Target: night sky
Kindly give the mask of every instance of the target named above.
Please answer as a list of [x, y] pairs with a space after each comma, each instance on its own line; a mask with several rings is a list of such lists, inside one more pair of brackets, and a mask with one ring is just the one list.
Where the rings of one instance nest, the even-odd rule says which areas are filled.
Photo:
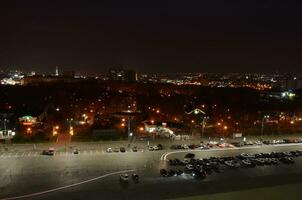
[[138, 1], [117, 1], [111, 0], [103, 1], [59, 1], [8, 0], [0, 4], [0, 66], [27, 70], [46, 71], [53, 70], [57, 66], [64, 70], [74, 69], [75, 71], [91, 73], [98, 72], [105, 72], [111, 67], [122, 66], [144, 72], [289, 72], [302, 73], [302, 5], [302, 1], [260, 0], [221, 1], [223, 0], [151, 1], [144, 0]]

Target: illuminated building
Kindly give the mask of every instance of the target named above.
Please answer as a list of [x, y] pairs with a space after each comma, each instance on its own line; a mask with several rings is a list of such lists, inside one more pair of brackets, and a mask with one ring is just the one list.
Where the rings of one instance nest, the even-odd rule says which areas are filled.
[[118, 81], [133, 82], [137, 81], [137, 75], [136, 71], [132, 70], [116, 69], [110, 69], [109, 72], [109, 80], [114, 81]]

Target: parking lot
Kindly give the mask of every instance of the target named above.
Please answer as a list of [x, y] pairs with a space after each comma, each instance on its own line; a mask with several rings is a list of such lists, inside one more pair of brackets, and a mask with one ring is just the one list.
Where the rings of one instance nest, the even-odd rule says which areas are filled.
[[[6, 150], [2, 148], [0, 155], [1, 167], [0, 198], [19, 196], [44, 192], [43, 195], [32, 196], [27, 199], [82, 199], [84, 193], [90, 199], [108, 198], [113, 196], [117, 199], [164, 199], [181, 197], [191, 195], [209, 194], [219, 192], [233, 191], [258, 187], [295, 183], [302, 180], [302, 160], [300, 156], [294, 157], [294, 164], [288, 164], [278, 161], [278, 165], [270, 164], [258, 165], [254, 167], [248, 166], [241, 166], [241, 160], [235, 156], [244, 155], [253, 155], [261, 153], [280, 152], [286, 152], [302, 150], [302, 145], [297, 143], [270, 145], [249, 145], [241, 147], [222, 148], [217, 146], [206, 149], [197, 148], [193, 149], [170, 149], [171, 144], [163, 144], [165, 150], [150, 150], [146, 146], [138, 144], [138, 152], [133, 152], [131, 148], [126, 148], [126, 153], [118, 152], [106, 153], [107, 148], [113, 148], [123, 146], [119, 144], [99, 144], [91, 145], [85, 144], [72, 144], [73, 147], [52, 145], [56, 150], [54, 156], [41, 155], [43, 149], [50, 148], [49, 144], [37, 145], [35, 150], [32, 145], [14, 146]], [[219, 172], [207, 172], [205, 179], [195, 179], [190, 172], [179, 176], [162, 177], [159, 169], [180, 169], [184, 171], [185, 166], [170, 166], [168, 159], [176, 159], [183, 160], [188, 152], [194, 153], [196, 159], [208, 159], [212, 157], [235, 157], [241, 167], [229, 167], [224, 163], [220, 164]], [[119, 183], [119, 177], [126, 169], [128, 174], [136, 173], [140, 176], [138, 184], [130, 181], [126, 186]], [[74, 154], [75, 148], [79, 148], [79, 154]], [[188, 141], [184, 141], [189, 145]]]

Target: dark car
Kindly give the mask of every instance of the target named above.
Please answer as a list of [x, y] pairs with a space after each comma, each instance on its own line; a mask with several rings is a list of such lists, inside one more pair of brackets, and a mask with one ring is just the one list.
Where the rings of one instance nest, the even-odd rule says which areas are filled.
[[160, 175], [164, 177], [167, 177], [168, 175], [168, 174], [167, 170], [163, 169], [160, 170]]
[[206, 178], [206, 174], [207, 175], [205, 171], [201, 169], [202, 170], [195, 170], [192, 174], [193, 177], [197, 179], [202, 179]]
[[79, 154], [79, 150], [77, 149], [75, 150], [74, 150], [73, 154]]
[[198, 145], [192, 144], [188, 146], [190, 150], [191, 149], [195, 149], [198, 148]]
[[169, 159], [168, 163], [169, 161], [169, 165], [173, 166], [177, 165], [176, 164], [175, 160]]
[[173, 145], [169, 148], [171, 149], [176, 150], [178, 149], [181, 149], [181, 145]]
[[157, 144], [158, 150], [163, 150], [163, 145], [162, 144], [158, 144], [158, 146]]
[[285, 158], [281, 158], [280, 161], [286, 164], [293, 164], [294, 162], [293, 158], [289, 157], [283, 157]]
[[132, 173], [132, 178], [134, 182], [138, 182], [139, 180], [139, 175], [134, 173], [133, 175]]
[[189, 154], [186, 154], [184, 158], [188, 158], [193, 159], [195, 156], [195, 154], [191, 153], [187, 153]]
[[126, 152], [126, 149], [124, 147], [120, 147], [120, 152], [124, 152], [122, 153]]
[[178, 176], [183, 174], [184, 172], [182, 170], [178, 169], [177, 171], [176, 169], [176, 173]]
[[170, 171], [169, 169], [168, 175], [171, 176], [175, 176], [176, 175], [176, 171], [171, 169]]
[[135, 152], [139, 151], [138, 150], [136, 146], [134, 146], [133, 148], [132, 146], [132, 151]]
[[44, 155], [48, 155], [48, 151], [47, 150], [43, 150], [41, 154]]

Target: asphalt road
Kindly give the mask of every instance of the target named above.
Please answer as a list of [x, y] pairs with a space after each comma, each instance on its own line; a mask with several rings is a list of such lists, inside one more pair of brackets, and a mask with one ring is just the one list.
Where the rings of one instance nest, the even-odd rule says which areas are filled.
[[[30, 151], [23, 153], [16, 148], [17, 156], [14, 154], [10, 156], [0, 156], [0, 199], [22, 196], [26, 194], [32, 194], [43, 192], [43, 194], [30, 196], [26, 199], [121, 199], [169, 199], [173, 198], [215, 193], [286, 184], [302, 182], [302, 158], [295, 158], [295, 164], [291, 165], [281, 164], [277, 166], [265, 166], [246, 169], [242, 168], [238, 169], [233, 169], [223, 168], [223, 172], [210, 175], [204, 180], [200, 181], [194, 179], [188, 175], [177, 177], [164, 178], [159, 176], [159, 169], [164, 168], [168, 168], [167, 161], [161, 160], [162, 154], [167, 155], [167, 158], [183, 158], [185, 152], [180, 152], [168, 155], [168, 151], [113, 153], [106, 153], [101, 150], [86, 150], [77, 155], [72, 154], [70, 151], [60, 151], [56, 156], [43, 156]], [[294, 145], [292, 146], [269, 146], [258, 148], [253, 148], [224, 150], [194, 151], [197, 157], [203, 158], [213, 156], [237, 155], [243, 152], [248, 153], [280, 151], [302, 150], [302, 145]], [[119, 175], [118, 171], [135, 170], [140, 176], [141, 181], [137, 184], [131, 181], [128, 185], [121, 184], [118, 180]], [[5, 155], [12, 152], [2, 152], [0, 155]]]

